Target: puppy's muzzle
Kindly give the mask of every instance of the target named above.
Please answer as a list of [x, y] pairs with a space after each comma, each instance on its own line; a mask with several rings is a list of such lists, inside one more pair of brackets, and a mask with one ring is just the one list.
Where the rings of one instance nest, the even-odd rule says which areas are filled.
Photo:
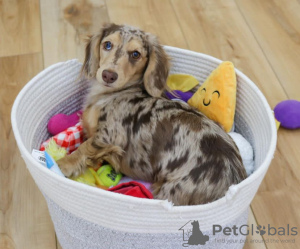
[[110, 84], [116, 81], [118, 77], [118, 74], [114, 72], [107, 70], [103, 70], [102, 74], [102, 78], [106, 83]]

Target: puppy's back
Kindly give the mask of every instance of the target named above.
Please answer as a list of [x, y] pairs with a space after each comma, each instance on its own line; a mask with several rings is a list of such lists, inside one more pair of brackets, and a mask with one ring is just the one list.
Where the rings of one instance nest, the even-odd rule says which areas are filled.
[[[122, 94], [121, 98], [116, 98], [109, 106], [110, 110], [111, 122], [104, 122], [113, 125], [109, 127], [104, 127], [112, 133], [116, 130], [120, 142], [110, 141], [110, 143], [121, 146], [125, 152], [122, 162], [121, 172], [132, 177], [153, 182], [154, 196], [159, 199], [168, 199], [176, 205], [193, 205], [211, 202], [224, 196], [230, 185], [238, 183], [247, 177], [238, 149], [232, 139], [220, 126], [189, 106], [169, 100], [149, 97], [145, 93], [139, 92], [135, 94]], [[115, 135], [111, 134], [106, 139], [112, 139]], [[118, 123], [120, 127], [112, 127]]]
[[166, 109], [166, 118], [157, 123], [157, 128], [154, 135], [154, 140], [156, 151], [160, 156], [158, 165], [161, 166], [160, 174], [155, 175], [155, 196], [160, 199], [168, 199], [173, 201], [175, 205], [193, 205], [211, 202], [224, 196], [229, 187], [233, 184], [237, 184], [247, 177], [239, 151], [231, 137], [217, 124], [207, 118], [202, 114], [189, 107], [176, 102], [174, 103], [165, 102], [164, 105]]

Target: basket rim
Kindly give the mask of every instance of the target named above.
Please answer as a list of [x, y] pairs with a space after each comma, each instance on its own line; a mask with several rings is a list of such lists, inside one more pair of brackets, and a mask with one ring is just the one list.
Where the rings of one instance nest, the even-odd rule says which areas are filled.
[[[58, 62], [46, 68], [30, 80], [22, 89], [19, 93], [14, 102], [11, 113], [11, 121], [14, 134], [22, 155], [28, 159], [30, 163], [40, 170], [43, 171], [49, 175], [49, 177], [53, 177], [60, 184], [65, 184], [73, 188], [79, 188], [86, 191], [91, 194], [96, 195], [106, 195], [106, 197], [129, 203], [135, 205], [140, 205], [161, 206], [172, 212], [193, 212], [194, 210], [201, 211], [209, 210], [217, 206], [224, 204], [229, 200], [233, 198], [238, 189], [242, 189], [258, 179], [259, 177], [269, 165], [273, 157], [276, 147], [277, 137], [277, 133], [275, 121], [272, 111], [265, 97], [256, 85], [244, 74], [239, 70], [235, 68], [236, 74], [246, 82], [258, 95], [263, 104], [263, 108], [267, 111], [268, 119], [271, 125], [270, 129], [272, 134], [269, 148], [265, 158], [258, 169], [257, 169], [248, 177], [237, 185], [232, 185], [228, 190], [225, 196], [213, 202], [205, 204], [189, 206], [173, 206], [170, 201], [164, 200], [146, 199], [113, 193], [109, 191], [107, 191], [76, 182], [67, 178], [64, 178], [52, 172], [40, 164], [32, 157], [30, 152], [26, 148], [21, 138], [17, 123], [17, 112], [20, 102], [27, 91], [41, 78], [48, 72], [56, 68], [65, 63], [69, 63], [80, 62], [76, 59], [72, 59], [64, 62]], [[212, 62], [221, 63], [221, 60], [209, 55], [188, 50], [169, 46], [163, 46], [166, 51], [183, 53], [186, 55], [197, 56]]]

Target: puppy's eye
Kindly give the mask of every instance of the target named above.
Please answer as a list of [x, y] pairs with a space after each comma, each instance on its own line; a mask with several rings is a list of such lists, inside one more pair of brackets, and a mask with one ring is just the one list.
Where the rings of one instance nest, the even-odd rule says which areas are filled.
[[141, 55], [138, 51], [135, 51], [131, 53], [131, 57], [134, 59], [139, 59]]
[[111, 50], [113, 46], [111, 42], [108, 41], [104, 43], [104, 49], [108, 51]]

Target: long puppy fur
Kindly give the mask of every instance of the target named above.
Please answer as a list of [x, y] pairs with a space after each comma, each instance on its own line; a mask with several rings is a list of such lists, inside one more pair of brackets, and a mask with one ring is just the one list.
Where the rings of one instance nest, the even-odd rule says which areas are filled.
[[154, 197], [158, 199], [167, 199], [177, 205], [192, 205], [208, 203], [221, 198], [232, 184], [237, 184], [246, 178], [246, 173], [237, 147], [229, 135], [223, 130], [221, 126], [207, 118], [201, 113], [189, 106], [163, 98], [162, 94], [166, 88], [166, 80], [169, 70], [169, 60], [163, 49], [154, 36], [133, 27], [108, 24], [103, 27], [101, 31], [90, 38], [86, 48], [86, 55], [82, 71], [90, 80], [92, 85], [89, 91], [84, 109], [83, 124], [86, 133], [87, 139], [74, 153], [57, 162], [66, 176], [75, 176], [83, 172], [88, 165], [93, 167], [104, 160], [108, 161], [117, 171], [135, 179], [141, 179], [152, 183]]

